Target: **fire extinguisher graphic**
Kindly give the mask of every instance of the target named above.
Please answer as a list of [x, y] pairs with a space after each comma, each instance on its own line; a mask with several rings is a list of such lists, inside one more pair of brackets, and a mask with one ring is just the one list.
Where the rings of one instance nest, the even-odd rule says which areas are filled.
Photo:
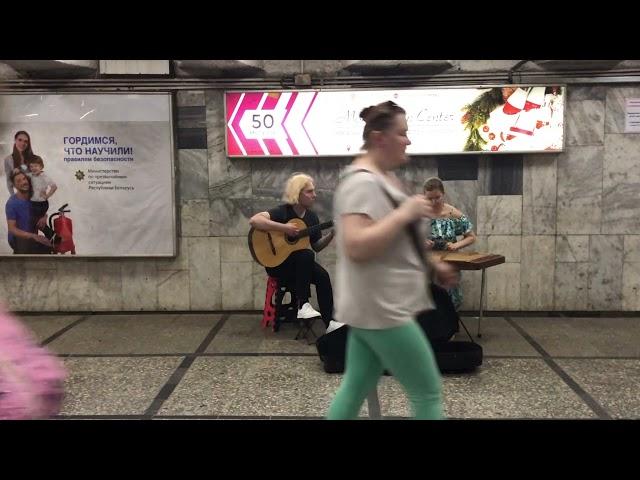
[[70, 251], [72, 255], [76, 255], [75, 247], [72, 236], [73, 233], [72, 220], [65, 215], [65, 213], [70, 213], [70, 210], [64, 210], [69, 204], [65, 204], [57, 210], [57, 212], [52, 214], [49, 218], [49, 226], [56, 233], [52, 239], [53, 248], [55, 253], [63, 254]]

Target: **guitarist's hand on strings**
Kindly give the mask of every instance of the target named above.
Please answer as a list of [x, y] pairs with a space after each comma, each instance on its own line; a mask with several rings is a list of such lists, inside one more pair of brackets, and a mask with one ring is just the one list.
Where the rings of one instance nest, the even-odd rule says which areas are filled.
[[281, 224], [282, 231], [288, 236], [293, 237], [297, 237], [299, 231], [298, 227], [292, 224]]

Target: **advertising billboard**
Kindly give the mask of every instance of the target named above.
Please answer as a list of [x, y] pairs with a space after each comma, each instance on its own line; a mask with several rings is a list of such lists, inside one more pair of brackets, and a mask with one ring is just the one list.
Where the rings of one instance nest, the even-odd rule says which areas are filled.
[[295, 157], [347, 156], [357, 154], [362, 146], [362, 134], [364, 123], [358, 116], [363, 108], [390, 100], [405, 109], [409, 128], [408, 135], [412, 143], [407, 149], [408, 154], [455, 154], [475, 152], [500, 153], [558, 152], [563, 150], [564, 138], [564, 110], [565, 88], [561, 86], [506, 86], [471, 88], [446, 88], [387, 90], [348, 90], [342, 91], [306, 90], [225, 92], [226, 139], [227, 155], [231, 157], [267, 157], [272, 156]]
[[61, 94], [27, 95], [0, 95], [0, 152], [2, 160], [0, 196], [6, 218], [0, 223], [0, 255], [27, 254], [56, 254], [105, 257], [142, 256], [175, 256], [175, 227], [171, 96], [167, 94]]

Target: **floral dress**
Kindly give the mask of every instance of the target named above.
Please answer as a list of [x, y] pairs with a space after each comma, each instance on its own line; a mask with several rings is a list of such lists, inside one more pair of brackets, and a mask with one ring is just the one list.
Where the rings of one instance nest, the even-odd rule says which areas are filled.
[[[472, 231], [473, 225], [467, 216], [463, 214], [460, 218], [449, 217], [432, 219], [431, 224], [431, 240], [435, 240], [434, 250], [446, 250], [439, 245], [437, 239], [442, 239], [443, 243], [451, 242], [452, 243], [457, 241], [457, 237]], [[460, 285], [448, 290], [456, 310], [460, 308], [463, 299]]]

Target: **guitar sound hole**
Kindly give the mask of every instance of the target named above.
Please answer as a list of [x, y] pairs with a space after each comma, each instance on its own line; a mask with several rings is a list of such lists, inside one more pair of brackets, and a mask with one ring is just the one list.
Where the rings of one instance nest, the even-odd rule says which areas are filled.
[[291, 244], [295, 243], [297, 239], [288, 235], [286, 235], [285, 238], [288, 243]]

